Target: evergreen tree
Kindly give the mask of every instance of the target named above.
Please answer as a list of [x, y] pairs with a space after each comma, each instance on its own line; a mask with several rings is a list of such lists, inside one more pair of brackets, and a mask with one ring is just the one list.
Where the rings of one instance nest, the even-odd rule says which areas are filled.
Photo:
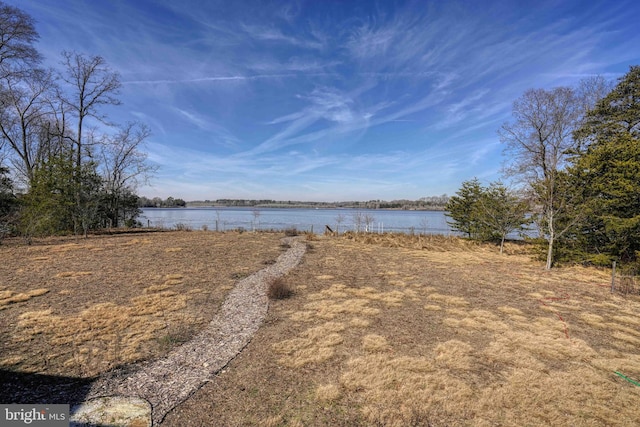
[[632, 261], [636, 259], [636, 252], [640, 250], [640, 167], [640, 140], [634, 138], [629, 134], [621, 134], [590, 146], [586, 153], [579, 157], [571, 171], [576, 182], [575, 188], [580, 190], [582, 198], [581, 208], [586, 214], [577, 238], [586, 252], [593, 254], [606, 254], [624, 261]]
[[580, 196], [580, 209], [587, 214], [581, 225], [581, 232], [575, 235], [584, 250], [591, 254], [604, 254], [625, 261], [633, 261], [637, 259], [640, 248], [640, 158], [640, 66], [633, 66], [613, 90], [589, 114], [585, 125], [576, 132], [576, 136], [586, 142], [586, 149], [574, 158], [573, 165], [569, 171], [573, 180], [573, 186]]
[[14, 218], [17, 211], [18, 201], [14, 193], [13, 183], [9, 176], [9, 169], [4, 167], [0, 166], [0, 243], [4, 236], [12, 231]]
[[500, 241], [500, 252], [502, 255], [505, 240], [507, 235], [515, 231], [523, 231], [525, 224], [529, 223], [527, 216], [529, 209], [528, 203], [506, 187], [500, 182], [494, 182], [487, 188], [482, 191], [481, 195], [476, 204], [476, 217], [485, 230], [484, 234], [488, 237], [497, 237]]
[[0, 218], [6, 216], [12, 211], [14, 206], [16, 202], [16, 198], [13, 192], [13, 183], [11, 179], [8, 175], [10, 169], [0, 166]]
[[478, 179], [474, 179], [463, 182], [460, 189], [449, 200], [445, 208], [448, 213], [445, 215], [453, 220], [447, 222], [453, 229], [465, 234], [469, 238], [479, 238], [480, 234], [480, 224], [477, 217], [477, 204], [483, 191], [483, 188]]
[[36, 170], [30, 190], [24, 197], [24, 205], [21, 217], [21, 228], [26, 237], [73, 232], [77, 234], [81, 231], [85, 234], [99, 223], [99, 207], [101, 187], [101, 179], [95, 170], [95, 165], [89, 162], [83, 165], [79, 172], [75, 166], [73, 159], [65, 155], [53, 157]]
[[28, 240], [34, 236], [57, 234], [63, 231], [73, 230], [73, 208], [75, 203], [74, 168], [73, 162], [68, 157], [59, 156], [51, 158], [35, 171], [29, 192], [24, 196], [24, 204], [21, 216], [21, 226], [22, 232]]

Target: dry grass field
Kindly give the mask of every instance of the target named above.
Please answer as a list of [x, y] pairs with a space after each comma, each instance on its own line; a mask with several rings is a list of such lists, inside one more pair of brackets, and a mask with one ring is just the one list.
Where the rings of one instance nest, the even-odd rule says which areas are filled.
[[547, 272], [516, 245], [509, 245], [507, 255], [500, 256], [496, 247], [475, 245], [465, 241], [437, 237], [405, 239], [372, 235], [359, 238], [322, 238], [314, 242], [302, 265], [285, 278], [295, 290], [294, 297], [272, 303], [267, 321], [250, 344], [219, 376], [165, 418], [164, 426], [222, 425], [227, 426], [549, 426], [630, 426], [640, 424], [640, 388], [615, 375], [615, 370], [635, 380], [640, 378], [640, 299], [609, 294], [607, 271], [574, 267]]
[[120, 365], [160, 356], [176, 345], [188, 339], [211, 319], [227, 293], [237, 280], [263, 268], [280, 254], [278, 234], [207, 233], [194, 231], [92, 236], [87, 239], [61, 238], [40, 240], [28, 247], [20, 241], [5, 242], [0, 249], [0, 369], [55, 375], [91, 377]]
[[[493, 246], [477, 245], [456, 238], [362, 235], [314, 238], [301, 264], [284, 278], [295, 294], [271, 303], [266, 321], [245, 350], [211, 381], [166, 417], [162, 426], [450, 426], [639, 426], [640, 388], [616, 374], [640, 380], [640, 298], [609, 293], [609, 272], [575, 266], [547, 271], [520, 246], [509, 244], [504, 256]], [[160, 356], [168, 347], [188, 338], [208, 320], [236, 279], [259, 269], [281, 253], [277, 234], [176, 232], [41, 242], [31, 247], [14, 244], [1, 246], [0, 283], [1, 369], [90, 377], [123, 363]]]

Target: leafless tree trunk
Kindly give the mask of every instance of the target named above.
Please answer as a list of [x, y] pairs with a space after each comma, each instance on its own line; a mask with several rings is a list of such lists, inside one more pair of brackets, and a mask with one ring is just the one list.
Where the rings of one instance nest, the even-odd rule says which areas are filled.
[[76, 156], [75, 162], [77, 169], [82, 165], [83, 143], [85, 121], [89, 116], [105, 123], [106, 117], [100, 113], [100, 107], [107, 105], [119, 105], [120, 101], [116, 97], [121, 86], [118, 74], [110, 70], [103, 58], [99, 56], [88, 57], [75, 52], [63, 52], [63, 63], [65, 71], [61, 78], [68, 86], [68, 93], [62, 95], [61, 99], [65, 106], [76, 115], [77, 127], [75, 138]]
[[353, 217], [355, 232], [358, 233], [361, 231], [363, 222], [364, 222], [364, 216], [362, 212], [355, 212], [354, 214], [353, 212]]
[[[3, 93], [0, 105], [3, 114], [8, 110], [12, 110], [12, 105], [6, 97], [8, 89], [5, 85], [5, 79], [14, 82], [21, 78], [24, 74], [37, 67], [41, 60], [41, 56], [34, 46], [39, 37], [34, 25], [34, 21], [28, 14], [17, 8], [0, 2], [0, 81], [0, 89]], [[8, 146], [14, 151], [12, 144], [7, 141], [3, 136], [0, 140], [0, 165], [9, 154], [2, 150]], [[4, 117], [0, 119], [5, 124]], [[15, 140], [17, 146], [21, 145]]]
[[551, 268], [553, 261], [553, 246], [558, 237], [555, 227], [560, 204], [555, 200], [558, 196], [557, 180], [558, 174], [564, 167], [570, 152], [577, 147], [572, 135], [583, 113], [574, 90], [567, 87], [560, 87], [548, 91], [543, 89], [528, 90], [513, 105], [514, 122], [504, 124], [499, 132], [501, 139], [506, 145], [506, 151], [510, 156], [509, 163], [505, 169], [507, 174], [519, 178], [531, 189], [535, 202], [540, 204], [543, 216], [546, 220], [546, 238], [548, 242], [548, 250], [546, 268]]
[[[571, 209], [570, 193], [559, 181], [570, 154], [581, 151], [581, 142], [574, 137], [574, 132], [582, 122], [588, 110], [594, 107], [597, 101], [609, 92], [611, 84], [599, 76], [581, 80], [577, 89], [562, 87], [549, 90], [539, 89], [528, 89], [513, 105], [513, 121], [503, 125], [499, 132], [502, 142], [506, 143], [505, 153], [510, 156], [505, 167], [506, 174], [517, 178], [527, 186], [531, 194], [531, 201], [540, 207], [545, 226], [545, 237], [548, 242], [546, 268], [551, 269], [553, 262], [554, 243], [579, 220], [578, 213], [572, 212], [573, 217], [568, 221], [566, 217]], [[563, 225], [559, 228], [559, 219], [563, 217]]]
[[374, 221], [375, 223], [375, 219], [372, 215], [366, 214], [364, 216], [365, 227], [365, 231], [370, 233], [373, 226]]
[[47, 99], [50, 95], [53, 84], [50, 73], [39, 70], [34, 70], [23, 79], [19, 79], [14, 76], [8, 76], [0, 80], [2, 85], [0, 93], [0, 136], [8, 145], [13, 153], [13, 164], [26, 184], [30, 187], [36, 167], [47, 157], [47, 140], [42, 128], [52, 114], [47, 105]]
[[[85, 119], [92, 118], [105, 123], [107, 118], [100, 112], [100, 107], [107, 105], [119, 105], [120, 101], [116, 97], [121, 85], [118, 74], [110, 70], [103, 58], [99, 56], [87, 57], [76, 52], [66, 52], [62, 53], [63, 59], [62, 63], [65, 69], [60, 79], [68, 85], [61, 93], [61, 103], [75, 116], [77, 128], [73, 142], [75, 146], [75, 157], [74, 161], [76, 173], [78, 180], [82, 169], [83, 157], [86, 151], [85, 146]], [[77, 209], [81, 211], [81, 194], [76, 194]], [[77, 223], [74, 227], [77, 234]]]
[[150, 135], [150, 129], [145, 125], [134, 123], [128, 123], [113, 137], [105, 136], [102, 140], [99, 148], [101, 160], [100, 167], [104, 184], [104, 188], [110, 200], [109, 208], [112, 212], [111, 218], [113, 227], [119, 226], [119, 214], [122, 207], [121, 198], [127, 191], [135, 189], [140, 181], [145, 182], [154, 173], [157, 168], [146, 163], [147, 155], [142, 149], [145, 141]]

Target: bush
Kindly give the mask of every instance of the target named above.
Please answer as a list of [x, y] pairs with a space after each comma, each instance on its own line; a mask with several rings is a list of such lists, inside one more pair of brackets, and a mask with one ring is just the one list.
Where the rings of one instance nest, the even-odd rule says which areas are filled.
[[291, 297], [293, 294], [293, 290], [283, 278], [277, 278], [270, 281], [268, 289], [268, 295], [269, 299], [276, 300], [285, 299]]
[[175, 229], [178, 231], [192, 231], [192, 229], [190, 225], [183, 223], [179, 223], [175, 224]]
[[285, 234], [285, 236], [289, 237], [293, 237], [298, 236], [298, 232], [296, 228], [297, 227], [291, 227], [284, 230]]
[[597, 254], [589, 257], [588, 261], [590, 265], [592, 265], [600, 267], [611, 267], [614, 258], [610, 255], [606, 254]]

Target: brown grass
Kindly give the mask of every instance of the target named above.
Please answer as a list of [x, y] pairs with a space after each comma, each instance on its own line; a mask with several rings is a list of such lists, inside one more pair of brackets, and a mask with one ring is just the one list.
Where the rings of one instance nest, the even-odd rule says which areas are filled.
[[0, 331], [0, 368], [54, 375], [93, 376], [119, 365], [160, 356], [176, 345], [187, 340], [210, 321], [227, 293], [234, 285], [233, 273], [239, 271], [249, 273], [264, 268], [264, 262], [275, 259], [281, 251], [278, 246], [281, 235], [264, 233], [251, 234], [190, 232], [166, 232], [141, 235], [91, 236], [87, 239], [55, 238], [37, 241], [30, 247], [19, 241], [5, 240], [0, 248], [0, 323], [3, 327]]
[[31, 298], [43, 295], [49, 292], [49, 289], [42, 288], [30, 290], [24, 293], [20, 292], [16, 292], [8, 290], [0, 290], [0, 310], [7, 308], [11, 304], [21, 302], [25, 302], [31, 299]]
[[[544, 266], [527, 256], [522, 245], [508, 245], [506, 255], [498, 255], [498, 248], [446, 237], [360, 235], [317, 239], [299, 267], [289, 273], [285, 281], [297, 290], [289, 299], [271, 301], [268, 318], [249, 344], [220, 374], [167, 416], [162, 425], [393, 426], [421, 425], [496, 426], [548, 425], [621, 426], [640, 424], [637, 408], [640, 388], [615, 375], [616, 371], [636, 380], [640, 379], [640, 297], [613, 295], [602, 284], [608, 281], [610, 272], [578, 267], [544, 271]], [[185, 340], [184, 325], [200, 325], [211, 306], [217, 307], [236, 275], [246, 275], [262, 267], [279, 252], [277, 239], [252, 233], [221, 235], [190, 250], [198, 232], [143, 237], [87, 242], [103, 251], [82, 250], [82, 243], [58, 242], [33, 251], [25, 247], [0, 248], [4, 255], [22, 249], [0, 274], [10, 274], [10, 280], [0, 283], [0, 301], [38, 289], [50, 291], [25, 301], [6, 304], [0, 314], [9, 351], [3, 351], [0, 362], [6, 369], [73, 374], [98, 372], [116, 364], [115, 359], [132, 361], [162, 354], [162, 348]], [[136, 259], [149, 250], [154, 265], [143, 275], [121, 269], [125, 259]], [[242, 245], [248, 248], [235, 263], [228, 259], [212, 262]], [[99, 259], [115, 258], [105, 268], [87, 268]], [[88, 275], [54, 277], [60, 272], [92, 272]], [[52, 360], [50, 367], [30, 360]], [[73, 262], [79, 255], [97, 257]], [[184, 248], [174, 253], [165, 248]]]
[[[315, 249], [305, 256], [305, 262], [287, 278], [298, 287], [295, 297], [271, 307], [268, 321], [246, 350], [233, 361], [227, 373], [205, 387], [164, 421], [167, 426], [178, 426], [197, 418], [201, 424], [254, 425], [277, 415], [279, 425], [394, 426], [418, 425], [507, 426], [536, 425], [619, 426], [640, 424], [636, 404], [640, 389], [614, 375], [615, 370], [640, 380], [640, 323], [637, 319], [640, 298], [612, 295], [600, 284], [607, 282], [608, 272], [578, 267], [548, 271], [525, 254], [522, 245], [509, 245], [505, 256], [498, 255], [498, 248], [451, 238], [415, 236], [403, 238], [363, 234], [321, 239], [314, 243]], [[201, 413], [204, 404], [220, 408], [214, 418]]]
[[362, 347], [366, 352], [373, 353], [389, 350], [390, 348], [386, 339], [380, 335], [372, 334], [368, 334], [363, 337], [362, 342]]
[[323, 403], [331, 402], [336, 400], [340, 398], [341, 392], [339, 386], [335, 384], [330, 384], [326, 385], [322, 385], [316, 389], [316, 394], [315, 396], [317, 400]]

